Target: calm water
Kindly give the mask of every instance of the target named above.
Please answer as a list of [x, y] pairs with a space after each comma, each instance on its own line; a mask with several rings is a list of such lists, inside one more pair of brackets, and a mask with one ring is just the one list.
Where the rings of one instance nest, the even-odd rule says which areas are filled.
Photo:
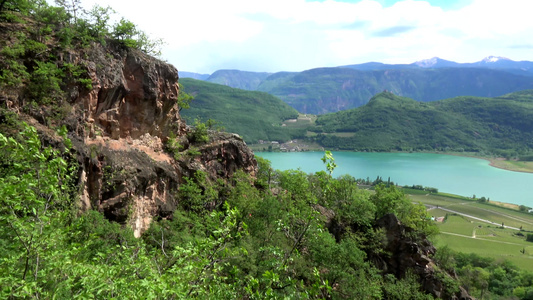
[[[415, 184], [437, 188], [441, 191], [471, 197], [475, 194], [478, 198], [484, 196], [497, 201], [533, 206], [533, 193], [531, 188], [533, 184], [533, 174], [513, 172], [491, 167], [488, 161], [480, 159], [445, 155], [422, 153], [370, 153], [348, 152], [332, 152], [338, 166], [333, 173], [334, 176], [348, 174], [356, 178], [369, 178], [373, 180], [380, 175], [385, 181], [389, 178], [397, 184], [404, 185], [410, 185]], [[299, 168], [307, 173], [325, 170], [325, 166], [320, 159], [324, 156], [324, 152], [295, 152], [291, 153], [257, 152], [255, 154], [271, 161], [273, 168], [283, 170]]]

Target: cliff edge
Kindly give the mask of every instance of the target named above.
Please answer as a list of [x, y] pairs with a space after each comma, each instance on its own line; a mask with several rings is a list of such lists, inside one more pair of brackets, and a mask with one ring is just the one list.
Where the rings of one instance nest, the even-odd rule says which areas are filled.
[[[198, 169], [207, 173], [209, 180], [228, 179], [238, 169], [255, 175], [257, 165], [253, 153], [238, 135], [211, 131], [207, 132], [209, 139], [199, 142], [190, 137], [194, 129], [186, 125], [179, 115], [178, 99], [179, 95], [178, 72], [175, 67], [135, 49], [124, 46], [121, 42], [109, 40], [104, 44], [92, 42], [89, 47], [72, 49], [60, 47], [55, 40], [43, 43], [48, 62], [63, 72], [61, 78], [61, 91], [52, 98], [54, 91], [38, 100], [31, 92], [31, 85], [35, 83], [33, 74], [16, 85], [4, 85], [0, 92], [0, 106], [18, 114], [23, 120], [36, 127], [50, 144], [59, 138], [52, 129], [65, 124], [81, 167], [79, 171], [80, 210], [97, 209], [109, 219], [130, 225], [138, 238], [154, 218], [169, 218], [178, 205], [177, 189], [185, 176], [193, 176]], [[15, 30], [26, 30], [31, 24], [1, 24], [0, 33], [5, 38], [2, 47], [11, 47], [23, 42], [6, 33]], [[26, 53], [15, 58], [20, 65], [32, 66], [35, 71], [41, 66], [37, 61], [39, 54]], [[180, 142], [181, 155], [175, 155], [165, 150], [170, 138]], [[0, 60], [5, 62], [10, 59], [4, 52]], [[72, 75], [71, 69], [78, 72], [76, 76]]]

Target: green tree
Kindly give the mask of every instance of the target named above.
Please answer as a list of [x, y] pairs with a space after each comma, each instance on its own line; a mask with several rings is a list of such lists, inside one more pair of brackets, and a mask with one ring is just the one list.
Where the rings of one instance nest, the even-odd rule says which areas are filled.
[[135, 24], [132, 22], [121, 17], [121, 20], [113, 26], [112, 36], [117, 39], [124, 42], [127, 46], [136, 48], [136, 43], [134, 37], [138, 34], [138, 30]]
[[24, 14], [28, 12], [31, 7], [31, 2], [27, 0], [0, 0], [0, 17], [2, 17], [5, 13], [5, 11], [9, 11], [18, 12]]
[[72, 15], [74, 23], [78, 22], [78, 16], [83, 12], [83, 8], [81, 6], [81, 0], [55, 0], [56, 5], [57, 5], [64, 8], [68, 13]]
[[420, 204], [413, 204], [403, 192], [395, 186], [387, 186], [383, 184], [380, 184], [376, 186], [374, 194], [369, 197], [376, 207], [375, 219], [378, 219], [387, 214], [394, 213], [403, 224], [429, 236], [436, 234], [438, 230], [435, 224], [431, 220], [424, 205]]
[[177, 100], [178, 107], [180, 112], [181, 112], [181, 110], [185, 108], [186, 109], [190, 108], [190, 104], [191, 102], [194, 98], [193, 96], [185, 92], [185, 88], [181, 84], [177, 84], [179, 85], [179, 92]]
[[101, 42], [105, 42], [104, 38], [109, 35], [110, 26], [109, 24], [111, 17], [115, 12], [110, 6], [104, 7], [98, 5], [94, 5], [88, 12], [89, 21], [91, 24], [91, 34], [96, 38], [98, 38]]
[[69, 192], [72, 187], [72, 176], [74, 172], [58, 150], [43, 146], [34, 128], [24, 124], [25, 128], [20, 134], [20, 140], [0, 134], [0, 153], [3, 158], [0, 172], [0, 236], [2, 240], [12, 240], [1, 249], [2, 261], [0, 273], [4, 274], [3, 280], [10, 285], [14, 295], [22, 296], [31, 294], [31, 290], [35, 288], [35, 283], [42, 279], [46, 276], [46, 265], [51, 262], [46, 260], [50, 239], [54, 232], [55, 220], [65, 218], [72, 203]]

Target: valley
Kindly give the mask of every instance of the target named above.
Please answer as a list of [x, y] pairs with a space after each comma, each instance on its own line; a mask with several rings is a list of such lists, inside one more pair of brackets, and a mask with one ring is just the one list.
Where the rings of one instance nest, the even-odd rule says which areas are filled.
[[[533, 221], [531, 193], [533, 150], [533, 63], [491, 56], [474, 63], [458, 63], [437, 58], [402, 64], [354, 63], [320, 51], [320, 34], [301, 35], [291, 30], [318, 26], [312, 14], [305, 21], [292, 19], [300, 9], [276, 9], [277, 2], [265, 3], [279, 14], [290, 12], [288, 21], [265, 39], [256, 38], [269, 29], [262, 22], [287, 18], [241, 3], [202, 3], [201, 12], [187, 9], [192, 2], [167, 2], [143, 6], [140, 26], [124, 18], [111, 7], [82, 8], [82, 1], [46, 1], [2, 0], [0, 6], [0, 299], [283, 299], [531, 299], [533, 295]], [[189, 49], [176, 60], [187, 66], [205, 64], [205, 71], [230, 64], [257, 69], [259, 65], [280, 63], [256, 57], [246, 41], [250, 38], [279, 57], [293, 55], [283, 62], [288, 66], [311, 54], [314, 65], [331, 58], [325, 66], [290, 72], [262, 72], [221, 69], [210, 74], [181, 71], [166, 60], [184, 47]], [[365, 29], [370, 23], [354, 20], [355, 13], [340, 14], [313, 9], [338, 35]], [[395, 22], [377, 27], [365, 32], [374, 41], [394, 38], [400, 41], [418, 29]], [[171, 29], [162, 35], [174, 39], [171, 46], [145, 32], [148, 27]], [[433, 7], [423, 1], [401, 1], [391, 7]], [[298, 5], [341, 5], [336, 1], [298, 1]], [[382, 10], [383, 4], [372, 0], [361, 3]], [[117, 7], [133, 12], [140, 11], [135, 4]], [[278, 40], [284, 32], [291, 32], [291, 42]], [[209, 31], [199, 32], [200, 26], [182, 26], [209, 23]], [[384, 48], [394, 50], [399, 45], [388, 40]], [[312, 48], [304, 46], [305, 37], [313, 37]], [[205, 21], [204, 15], [222, 19]], [[157, 6], [156, 18], [149, 12]]]
[[[432, 217], [436, 218], [440, 233], [435, 239], [436, 245], [441, 247], [445, 246], [466, 253], [474, 253], [481, 256], [487, 256], [499, 260], [508, 260], [525, 269], [533, 272], [533, 243], [526, 241], [527, 234], [533, 234], [533, 214], [503, 207], [496, 205], [482, 204], [475, 201], [449, 197], [444, 195], [422, 194], [411, 194], [407, 190], [406, 192], [413, 201], [422, 203], [428, 207], [428, 212]], [[504, 223], [505, 229], [500, 225]]]

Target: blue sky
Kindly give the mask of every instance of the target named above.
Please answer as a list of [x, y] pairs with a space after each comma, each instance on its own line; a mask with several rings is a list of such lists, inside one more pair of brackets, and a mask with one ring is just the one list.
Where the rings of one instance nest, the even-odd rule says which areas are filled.
[[[465, 6], [472, 3], [474, 0], [428, 0], [424, 1], [427, 2], [433, 6], [436, 6], [441, 8], [444, 10], [457, 9]], [[379, 3], [384, 7], [389, 7], [393, 6], [397, 2], [401, 2], [398, 0], [375, 0]], [[361, 0], [341, 0], [337, 2], [356, 3], [361, 2]], [[319, 2], [325, 2], [325, 0], [308, 0], [309, 3], [314, 1]]]
[[137, 0], [110, 0], [106, 1], [82, 0], [84, 7], [91, 7], [95, 2], [102, 6], [110, 5], [121, 15], [134, 22], [152, 36], [163, 38], [166, 42], [162, 56], [180, 70], [201, 73], [211, 73], [219, 69], [234, 69], [271, 72], [284, 71], [299, 71], [317, 67], [328, 67], [374, 61], [386, 63], [409, 63], [434, 57], [461, 62], [475, 62], [492, 55], [506, 57], [515, 60], [533, 60], [533, 18], [529, 15], [533, 9], [533, 0], [362, 0], [358, 1], [338, 0], [309, 1], [308, 0], [153, 0], [149, 2]]

